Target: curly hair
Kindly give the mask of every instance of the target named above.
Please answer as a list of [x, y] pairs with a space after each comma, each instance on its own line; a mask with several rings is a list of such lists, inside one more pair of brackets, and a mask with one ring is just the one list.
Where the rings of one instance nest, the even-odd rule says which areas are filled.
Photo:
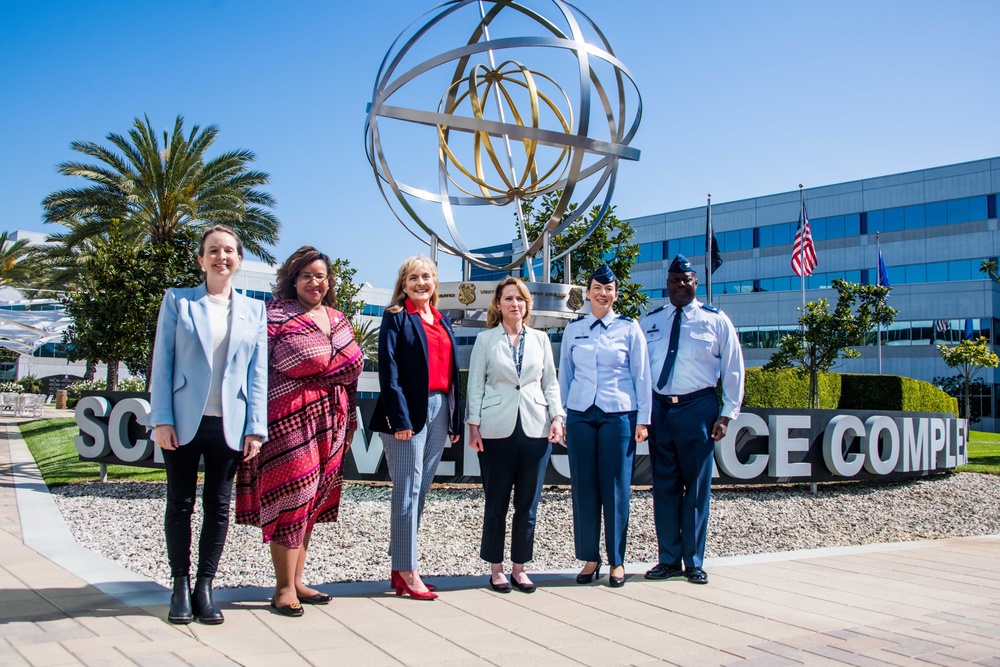
[[526, 303], [526, 309], [522, 321], [525, 326], [529, 325], [533, 298], [530, 292], [521, 280], [511, 276], [509, 276], [500, 281], [490, 302], [487, 311], [486, 320], [487, 328], [493, 328], [497, 326], [501, 323], [503, 318], [500, 309], [500, 301], [504, 290], [507, 286], [515, 285]]
[[418, 255], [405, 260], [399, 269], [397, 281], [394, 287], [391, 304], [385, 311], [392, 313], [399, 312], [404, 306], [407, 296], [404, 290], [408, 274], [420, 265], [426, 266], [432, 275], [434, 280], [435, 286], [431, 296], [430, 304], [436, 308], [438, 301], [438, 275], [437, 268], [434, 262], [426, 257]]
[[328, 256], [311, 246], [302, 246], [291, 255], [277, 271], [277, 281], [272, 291], [276, 299], [296, 299], [298, 295], [295, 284], [302, 269], [306, 266], [318, 260], [323, 262], [327, 266], [328, 282], [328, 289], [322, 300], [323, 304], [331, 307], [335, 307], [336, 295], [336, 277], [333, 272], [332, 262]]

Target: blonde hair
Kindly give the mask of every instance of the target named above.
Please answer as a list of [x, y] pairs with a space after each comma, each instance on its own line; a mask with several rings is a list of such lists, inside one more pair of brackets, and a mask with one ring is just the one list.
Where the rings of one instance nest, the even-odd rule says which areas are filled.
[[421, 264], [426, 265], [433, 277], [435, 285], [432, 293], [430, 302], [432, 306], [436, 307], [438, 302], [438, 274], [436, 265], [429, 258], [418, 255], [405, 260], [399, 269], [397, 281], [394, 288], [390, 306], [386, 308], [386, 312], [395, 313], [403, 309], [407, 296], [404, 289], [408, 273]]
[[514, 277], [508, 276], [502, 280], [498, 285], [488, 307], [486, 319], [487, 328], [494, 328], [499, 325], [502, 320], [502, 315], [499, 304], [504, 290], [507, 286], [515, 285], [526, 304], [525, 314], [522, 318], [523, 325], [529, 325], [533, 298], [529, 291], [522, 281]]

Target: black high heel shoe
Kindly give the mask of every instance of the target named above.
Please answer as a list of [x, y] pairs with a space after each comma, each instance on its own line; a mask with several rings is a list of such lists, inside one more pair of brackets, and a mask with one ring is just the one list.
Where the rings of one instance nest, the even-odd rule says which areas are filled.
[[614, 576], [609, 572], [608, 578], [609, 580], [609, 586], [616, 588], [624, 586], [626, 576], [623, 571], [623, 576], [619, 577]]
[[601, 560], [598, 560], [595, 569], [589, 573], [581, 573], [576, 576], [576, 584], [588, 584], [593, 582], [600, 578], [600, 571], [603, 564]]

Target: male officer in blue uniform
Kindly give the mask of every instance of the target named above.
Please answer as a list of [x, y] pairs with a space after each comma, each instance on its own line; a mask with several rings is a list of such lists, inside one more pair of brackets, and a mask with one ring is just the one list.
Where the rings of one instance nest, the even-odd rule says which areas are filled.
[[[666, 286], [670, 303], [652, 311], [640, 322], [647, 342], [653, 386], [653, 408], [649, 433], [653, 483], [654, 517], [659, 549], [658, 564], [646, 573], [646, 579], [667, 579], [684, 575], [690, 583], [705, 584], [708, 578], [702, 566], [706, 543], [715, 442], [725, 436], [730, 421], [738, 416], [743, 396], [744, 364], [738, 336], [730, 320], [716, 308], [701, 303], [695, 299], [698, 280], [690, 262], [682, 255], [677, 255], [669, 266]], [[721, 411], [715, 389], [722, 378], [723, 399]]]

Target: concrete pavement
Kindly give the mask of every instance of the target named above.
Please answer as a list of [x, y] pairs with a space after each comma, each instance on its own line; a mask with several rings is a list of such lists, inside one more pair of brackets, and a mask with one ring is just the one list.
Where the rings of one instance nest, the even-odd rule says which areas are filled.
[[1000, 535], [707, 560], [710, 585], [698, 586], [679, 580], [648, 582], [640, 576], [648, 564], [628, 566], [629, 580], [623, 588], [609, 589], [606, 577], [597, 585], [577, 586], [569, 572], [535, 575], [538, 593], [499, 595], [485, 588], [486, 577], [434, 578], [442, 597], [431, 603], [393, 596], [385, 582], [322, 585], [318, 588], [337, 597], [329, 606], [307, 607], [305, 616], [294, 620], [273, 614], [267, 604], [268, 590], [248, 588], [219, 591], [227, 621], [222, 626], [172, 626], [164, 621], [169, 594], [166, 589], [79, 546], [71, 536], [47, 490], [13, 420], [0, 417], [0, 665], [366, 665], [708, 665], [1000, 665]]

